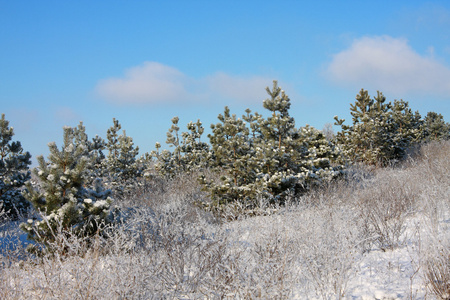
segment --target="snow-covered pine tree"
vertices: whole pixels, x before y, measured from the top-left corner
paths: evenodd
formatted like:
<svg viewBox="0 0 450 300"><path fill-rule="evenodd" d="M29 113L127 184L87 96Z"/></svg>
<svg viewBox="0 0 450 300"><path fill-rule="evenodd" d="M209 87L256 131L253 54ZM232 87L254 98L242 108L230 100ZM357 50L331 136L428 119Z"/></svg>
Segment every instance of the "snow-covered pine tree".
<svg viewBox="0 0 450 300"><path fill-rule="evenodd" d="M20 224L20 228L28 234L28 239L33 240L40 244L50 248L56 241L58 230L63 234L74 234L84 237L89 237L102 230L105 225L112 221L110 211L112 200L109 196L110 192L102 189L99 181L95 181L95 187L91 190L85 188L89 158L86 154L86 147L81 143L77 142L77 137L76 129L69 127L64 127L64 143L60 151L54 142L49 143L50 154L47 163L42 156L37 157L39 166L33 170L39 181L39 188L35 189L31 184L27 183L27 190L23 193L25 197L41 215L41 219L35 220L30 219L25 223Z"/></svg>
<svg viewBox="0 0 450 300"><path fill-rule="evenodd" d="M356 96L356 100L354 104L350 104L350 112L352 116L353 126L343 124L346 121L335 116L336 123L334 124L341 126L342 130L336 134L336 138L344 152L345 156L350 158L353 161L364 161L376 163L378 160L378 144L383 138L383 128L381 125L385 120L385 113L389 110L389 105L385 103L386 98L379 92L377 96L377 103L375 106L375 101L370 98L368 91L361 89L360 93Z"/></svg>
<svg viewBox="0 0 450 300"><path fill-rule="evenodd" d="M344 167L338 163L341 158L341 153L340 149L330 142L323 132L311 126L307 125L300 128L299 137L303 147L306 151L303 155L302 159L298 161L298 172L303 173L306 179L306 187L308 188L323 182L328 182L337 177L341 174Z"/></svg>
<svg viewBox="0 0 450 300"><path fill-rule="evenodd" d="M324 135L318 130L308 125L298 130L295 126L295 119L289 115L289 111L291 103L289 98L274 80L272 89L266 88L269 98L264 101L264 107L271 112L270 116L266 119L258 117L255 129L259 134L253 143L256 151L257 169L259 173L255 184L260 185L258 189L264 192L277 203L283 203L289 194L298 195L313 186L332 179L339 175L342 166L338 165L332 166L332 162L336 161L339 152L331 142L327 141Z"/></svg>
<svg viewBox="0 0 450 300"><path fill-rule="evenodd" d="M215 160L214 164L222 176L222 182L218 183L211 181L202 180L206 190L210 193L217 206L237 201L243 204L245 208L253 208L259 197L265 198L274 203L283 204L287 196L302 193L310 187L315 184L332 179L340 174L341 165L332 166L331 162L338 156L339 152L324 136L321 132L309 126L296 130L294 118L289 115L290 99L278 86L275 80L272 90L266 88L270 98L264 101L264 107L270 111L269 118L263 118L259 113L251 114L249 108L241 119L231 114L227 106L223 115L219 115L220 123L211 126L213 132L209 136Z"/></svg>
<svg viewBox="0 0 450 300"><path fill-rule="evenodd" d="M353 125L344 125L345 120L335 116L335 125L341 126L341 131L336 135L336 139L343 151L346 157L352 162L361 162L374 165L385 165L396 160L402 159L406 152L407 148L419 139L420 134L421 118L419 112L413 113L406 102L402 100L395 100L393 104L391 102L385 103L386 99L381 92L377 92L377 96L371 100L367 90L361 89L360 93L356 97L356 102L350 105L350 109L353 121Z"/></svg>
<svg viewBox="0 0 450 300"><path fill-rule="evenodd" d="M87 172L87 184L92 185L97 178L103 178L107 173L105 160L105 156L103 150L105 149L106 143L102 138L97 135L90 141L89 140L85 130L85 127L81 121L78 126L73 128L74 142L76 146L81 145L85 149L83 155L87 157L88 159L86 166Z"/></svg>
<svg viewBox="0 0 450 300"><path fill-rule="evenodd" d="M120 136L119 133L121 129L119 121L114 118L113 121L113 126L110 127L107 132L107 139L106 148L108 152L105 163L106 174L105 176L108 187L112 189L115 196L120 197L131 191L135 185L142 172L142 168L136 158L139 152L139 147L135 147L132 138L126 135L125 129Z"/></svg>
<svg viewBox="0 0 450 300"><path fill-rule="evenodd" d="M167 133L167 137L166 144L168 144L170 148L173 148L172 152L168 150L158 151L161 147L160 143L156 143L156 150L151 153L150 158L156 160L155 164L155 168L161 175L172 177L185 172L190 172L203 169L208 167L210 163L210 154L209 145L201 140L204 130L202 124L199 119L196 123L190 121L187 125L188 132L182 132L180 137L180 129L178 125L179 120L178 116L171 119L172 124Z"/></svg>
<svg viewBox="0 0 450 300"><path fill-rule="evenodd" d="M31 163L31 156L29 152L24 152L20 142L19 141L13 142L12 138L14 135L13 127L9 127L9 121L5 119L5 114L2 114L0 121L0 202L2 207L11 218L16 218L18 214L25 212L29 206L29 202L22 196L21 190L24 185L30 178L29 166Z"/></svg>
<svg viewBox="0 0 450 300"><path fill-rule="evenodd" d="M428 112L426 117L424 119L423 125L421 129L422 131L422 139L426 141L433 140L446 140L450 139L450 123L446 123L442 115L434 112Z"/></svg>
<svg viewBox="0 0 450 300"><path fill-rule="evenodd" d="M404 158L408 149L413 145L421 141L422 137L421 129L423 125L423 121L418 111L413 113L407 102L402 100L395 100L391 107L391 112L390 117L392 121L389 125L389 131L392 137L392 145L387 144L385 150L389 158L395 162Z"/></svg>
<svg viewBox="0 0 450 300"><path fill-rule="evenodd" d="M252 206L256 199L257 192L253 186L256 176L253 159L255 151L252 147L249 128L244 120L231 113L229 108L225 107L223 114L219 114L218 118L220 123L210 125L213 133L208 135L214 155L214 161L212 165L216 168L221 175L221 183L218 184L213 181L208 181L202 175L201 182L209 193L214 201L212 205L217 207L231 202L239 201L246 206Z"/></svg>
<svg viewBox="0 0 450 300"><path fill-rule="evenodd" d="M176 116L171 119L172 124L170 128L168 129L166 143L171 149L173 146L173 151L165 150L159 152L161 145L159 142L155 144L157 150L151 153L151 157L156 159L155 169L162 175L172 177L181 172L183 168L182 166L181 155L180 141L179 132L180 128L178 125L179 119L180 118Z"/></svg>
<svg viewBox="0 0 450 300"><path fill-rule="evenodd" d="M256 121L258 126L254 126L259 135L253 143L256 151L255 156L257 160L257 169L259 173L257 177L256 184L259 190L264 191L265 196L278 203L283 203L288 193L294 194L299 192L305 184L303 183L303 179L298 176L298 162L303 160L306 149L299 140L299 131L295 127L295 122L294 118L290 116L289 111L291 104L290 99L287 95L278 85L277 81L274 80L272 90L267 86L266 91L270 97L263 101L263 107L271 113L268 118L259 117Z"/></svg>
<svg viewBox="0 0 450 300"><path fill-rule="evenodd" d="M183 155L182 159L184 160L184 171L187 172L202 170L209 167L211 164L212 154L208 143L202 141L201 139L204 132L204 128L201 121L197 119L197 122L188 122L187 127L188 131L182 133L182 137L181 152Z"/></svg>
<svg viewBox="0 0 450 300"><path fill-rule="evenodd" d="M180 117L176 116L172 118L172 124L167 133L166 132L167 137L166 144L170 145L168 146L170 147L174 147L173 153L174 155L175 164L178 165L180 164L179 160L180 160L181 153L180 144L180 140L179 133L180 127L178 126L179 118Z"/></svg>

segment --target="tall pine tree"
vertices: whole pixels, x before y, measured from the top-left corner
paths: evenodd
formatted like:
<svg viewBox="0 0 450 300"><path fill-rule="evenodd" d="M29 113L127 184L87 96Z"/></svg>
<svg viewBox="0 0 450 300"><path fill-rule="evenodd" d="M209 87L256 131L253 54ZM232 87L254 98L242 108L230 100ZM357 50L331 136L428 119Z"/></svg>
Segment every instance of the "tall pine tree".
<svg viewBox="0 0 450 300"><path fill-rule="evenodd" d="M339 154L337 150L325 137L321 132L309 126L300 129L296 129L294 118L289 115L290 99L274 80L273 89L266 88L269 98L262 103L270 113L266 119L258 113L252 114L248 108L242 119L232 115L226 106L224 114L219 115L220 123L211 126L213 132L209 136L212 147L216 167L222 175L222 182L206 181L203 177L202 182L210 193L216 205L221 205L236 201L248 208L254 207L259 197L265 198L274 203L283 204L288 195L297 195L307 190L312 186L332 179L340 174L340 165L332 166L332 162Z"/></svg>

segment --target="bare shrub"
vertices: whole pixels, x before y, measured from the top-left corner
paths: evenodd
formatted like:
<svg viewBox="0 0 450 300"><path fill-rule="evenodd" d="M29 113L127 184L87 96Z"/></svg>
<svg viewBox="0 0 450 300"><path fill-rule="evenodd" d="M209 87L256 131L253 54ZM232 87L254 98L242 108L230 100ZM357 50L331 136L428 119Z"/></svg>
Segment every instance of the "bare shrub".
<svg viewBox="0 0 450 300"><path fill-rule="evenodd" d="M183 215L183 207L177 211L168 209L164 212L151 213L147 210L133 212L133 217L116 226L105 231L111 234L109 239L103 239L99 236L88 248L85 240L56 231L55 245L52 246L52 253L46 252L33 263L25 261L24 268L14 264L7 269L8 277L2 277L2 290L6 291L2 299L8 299L12 297L19 286L22 291L19 298L30 298L43 297L61 299L143 298L148 299L173 298L204 293L210 295L212 287L217 286L216 282L219 278L215 275L220 264L226 266L231 265L227 248L227 239L219 232L212 237L199 223L190 223Z"/></svg>
<svg viewBox="0 0 450 300"><path fill-rule="evenodd" d="M417 148L407 163L408 171L410 182L420 188L421 192L419 193L421 198L420 210L426 217L435 235L440 227L439 223L446 219L450 218L450 203L448 199L450 192L450 174L448 170L450 170L450 141L441 141L424 144Z"/></svg>
<svg viewBox="0 0 450 300"><path fill-rule="evenodd" d="M450 253L449 249L450 245L448 245L445 249L441 247L437 250L433 251L433 254L429 255L429 256L425 264L425 271L427 283L429 288L433 294L437 295L440 299L444 299L446 300L450 299Z"/></svg>
<svg viewBox="0 0 450 300"><path fill-rule="evenodd" d="M448 196L450 192L450 154L450 141L439 141L421 145L414 150L407 164L410 183L418 186L421 191L420 196L420 210L422 218L423 241L425 250L421 261L422 275L429 290L440 299L450 299L450 242L449 238L450 234L450 202Z"/></svg>
<svg viewBox="0 0 450 300"><path fill-rule="evenodd" d="M430 226L425 229L426 234L424 239L425 241L425 251L422 260L422 265L425 281L429 290L440 299L450 299L450 218L447 219L433 220L428 219ZM447 207L447 213L449 213L450 211L449 207ZM437 224L437 228L434 227L436 222Z"/></svg>
<svg viewBox="0 0 450 300"><path fill-rule="evenodd" d="M304 280L310 284L315 291L316 295L324 299L341 299L345 296L347 284L352 274L352 268L358 261L362 252L358 241L359 231L356 223L350 211L332 206L324 206L302 213L298 213L298 217L301 221L302 225L299 229L302 237L298 240L299 252L303 269L302 273Z"/></svg>
<svg viewBox="0 0 450 300"><path fill-rule="evenodd" d="M294 283L298 273L293 266L297 259L296 257L298 252L288 228L283 229L270 222L275 226L271 230L267 230L264 235L259 235L250 249L249 254L249 260L252 262L248 271L250 271L246 281L245 286L248 291L246 297L251 298L287 299L291 296Z"/></svg>
<svg viewBox="0 0 450 300"><path fill-rule="evenodd" d="M417 191L414 187L408 185L405 176L402 175L400 170L384 170L378 172L375 180L373 180L370 186L355 192L356 202L362 222L361 224L365 231L367 237L372 237L375 244L383 250L392 249L401 245L404 232L405 232L405 224L407 217L411 215L414 211L418 196Z"/></svg>

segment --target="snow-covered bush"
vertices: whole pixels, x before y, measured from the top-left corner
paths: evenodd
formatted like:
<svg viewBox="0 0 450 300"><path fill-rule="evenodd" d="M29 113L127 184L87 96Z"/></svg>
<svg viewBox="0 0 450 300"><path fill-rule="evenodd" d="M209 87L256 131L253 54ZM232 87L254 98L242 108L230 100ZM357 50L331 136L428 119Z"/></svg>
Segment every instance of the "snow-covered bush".
<svg viewBox="0 0 450 300"><path fill-rule="evenodd" d="M427 287L432 294L436 295L437 299L450 299L450 203L449 199L450 187L450 175L448 171L450 168L450 157L448 154L450 150L450 141L444 141L440 140L424 144L412 154L409 167L416 172L410 172L409 177L417 183L425 181L421 187L421 203L420 210L422 214L421 238L420 242L423 249L421 260L421 266Z"/></svg>
<svg viewBox="0 0 450 300"><path fill-rule="evenodd" d="M85 187L89 158L86 154L86 148L82 143L76 143L75 128L64 127L64 145L60 151L55 143L49 143L50 154L48 158L49 162L45 161L42 155L38 157L39 166L33 170L39 181L40 186L37 190L28 182L24 197L30 201L34 208L41 216L37 219L29 219L19 226L27 233L29 239L49 248L58 237L58 231L69 234L73 233L79 236L87 237L95 235L107 224L112 221L110 211L112 200L109 196L112 191L102 188L101 181L96 179L94 187L90 189Z"/></svg>
<svg viewBox="0 0 450 300"><path fill-rule="evenodd" d="M25 212L29 208L29 204L22 195L21 190L24 185L30 178L30 173L28 169L31 162L31 156L29 152L24 152L20 142L15 142L11 140L14 135L13 128L9 126L9 121L6 120L3 113L0 120L0 203L5 211L10 217L15 218L20 214Z"/></svg>

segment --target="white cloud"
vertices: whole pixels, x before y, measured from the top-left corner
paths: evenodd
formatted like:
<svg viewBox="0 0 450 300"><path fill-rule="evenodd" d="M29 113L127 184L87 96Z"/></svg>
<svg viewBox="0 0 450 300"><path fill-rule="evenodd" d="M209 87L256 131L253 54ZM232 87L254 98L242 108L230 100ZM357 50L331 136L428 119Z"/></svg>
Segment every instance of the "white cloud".
<svg viewBox="0 0 450 300"><path fill-rule="evenodd" d="M265 86L272 86L272 79L259 76L235 76L220 72L199 79L190 77L175 68L155 62L146 62L139 66L133 67L127 70L123 78L110 78L99 81L96 87L96 92L104 99L111 102L119 104L144 104L173 103L199 101L213 101L226 98L231 101L235 100L249 102L261 101L266 98Z"/></svg>
<svg viewBox="0 0 450 300"><path fill-rule="evenodd" d="M376 89L385 92L389 92L398 97L406 94L417 93L448 97L450 90L450 69L438 61L432 56L421 56L410 47L405 39L398 39L387 36L379 37L365 37L355 40L350 48L335 55L326 70L327 77L337 84L342 84L354 88Z"/></svg>
<svg viewBox="0 0 450 300"><path fill-rule="evenodd" d="M185 97L187 93L185 89L186 79L183 73L174 68L155 62L146 62L141 66L133 67L127 70L123 78L112 78L101 80L96 87L98 94L107 100L118 103L150 103L172 101Z"/></svg>

